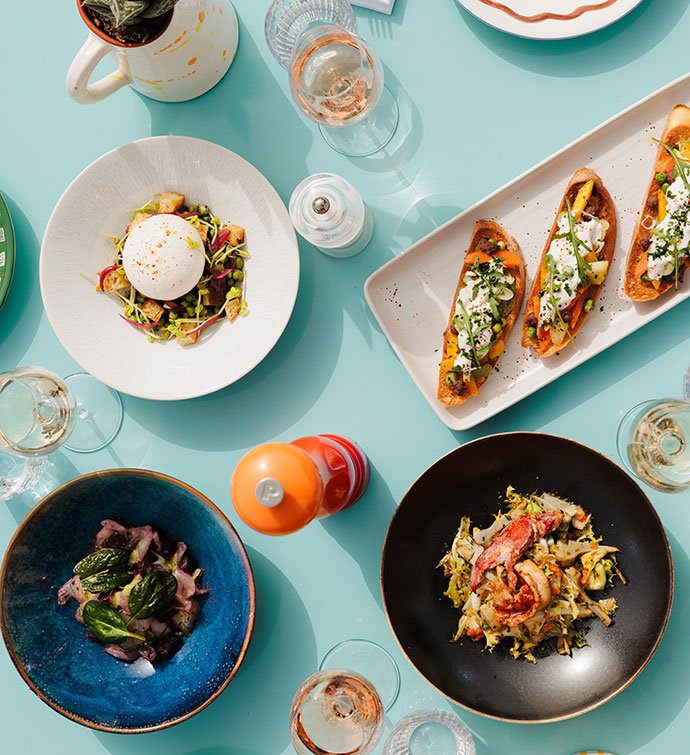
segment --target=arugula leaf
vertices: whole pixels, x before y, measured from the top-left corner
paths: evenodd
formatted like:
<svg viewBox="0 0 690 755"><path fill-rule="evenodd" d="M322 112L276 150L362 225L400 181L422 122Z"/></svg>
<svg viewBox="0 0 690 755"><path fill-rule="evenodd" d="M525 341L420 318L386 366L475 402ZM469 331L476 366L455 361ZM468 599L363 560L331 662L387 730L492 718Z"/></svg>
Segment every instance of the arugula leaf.
<svg viewBox="0 0 690 755"><path fill-rule="evenodd" d="M477 366L480 366L479 356L478 356L474 340L474 336L469 316L465 307L460 299L458 302L461 308L461 313L464 323L464 325L469 337L472 353Z"/></svg>
<svg viewBox="0 0 690 755"><path fill-rule="evenodd" d="M548 254L546 258L549 271L549 295L551 304L554 309L556 316L565 330L567 336L573 347L575 347L573 338L571 334L568 326L565 322L558 307L553 288L555 275L555 261L552 255ZM566 202L568 201L566 197Z"/></svg>
<svg viewBox="0 0 690 755"><path fill-rule="evenodd" d="M583 258L579 252L579 246L583 246L588 252L592 251L585 243L576 236L574 228L575 222L573 217L569 200L566 195L566 208L569 227L568 236L576 258L578 269L578 274L584 286L587 279L586 271L591 270L591 266Z"/></svg>

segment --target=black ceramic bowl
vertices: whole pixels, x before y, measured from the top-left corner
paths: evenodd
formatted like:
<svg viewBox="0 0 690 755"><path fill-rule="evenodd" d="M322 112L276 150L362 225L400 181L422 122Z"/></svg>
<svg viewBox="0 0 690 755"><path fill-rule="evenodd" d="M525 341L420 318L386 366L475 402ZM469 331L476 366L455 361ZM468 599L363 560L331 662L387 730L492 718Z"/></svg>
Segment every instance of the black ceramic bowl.
<svg viewBox="0 0 690 755"><path fill-rule="evenodd" d="M485 437L457 448L427 469L404 496L391 522L383 549L381 577L384 605L393 630L403 651L422 676L452 701L483 716L515 722L549 722L579 715L604 703L630 684L647 664L659 644L669 618L673 593L673 567L668 540L655 510L638 485L617 465L588 447L560 437L536 433L512 433ZM587 647L573 650L572 657L550 654L534 663L513 660L506 641L491 653L482 652L483 642L451 642L460 614L443 594L448 584L437 564L452 542L463 515L470 515L474 526L489 526L510 484L522 492L551 491L576 502L592 514L595 531L604 537L604 542L619 547L618 564L629 583L608 589L619 603L614 622L608 629L597 618L585 619Z"/></svg>

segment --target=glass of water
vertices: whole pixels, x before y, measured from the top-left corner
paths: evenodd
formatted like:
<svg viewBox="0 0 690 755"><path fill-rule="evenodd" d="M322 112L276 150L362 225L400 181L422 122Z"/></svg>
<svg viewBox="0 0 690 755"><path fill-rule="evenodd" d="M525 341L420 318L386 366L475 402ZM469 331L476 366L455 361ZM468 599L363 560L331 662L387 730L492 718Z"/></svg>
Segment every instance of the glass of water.
<svg viewBox="0 0 690 755"><path fill-rule="evenodd" d="M397 104L389 90L384 87L383 69L377 55L368 43L356 34L356 21L350 4L345 0L274 0L266 14L265 33L268 46L277 61L289 71L291 92L295 103L306 116L318 124L323 137L332 148L341 153L353 157L370 155L380 150L389 142L397 128L399 116Z"/></svg>
<svg viewBox="0 0 690 755"><path fill-rule="evenodd" d="M385 743L382 755L475 755L476 749L471 733L462 720L446 711L438 710L420 710L406 716L395 726Z"/></svg>
<svg viewBox="0 0 690 755"><path fill-rule="evenodd" d="M69 450L85 453L99 450L107 445L119 431L123 416L122 404L118 394L86 373L79 373L63 378L43 367L19 367L0 374L0 500L9 498L24 491L39 478L43 467L43 457L63 446Z"/></svg>
<svg viewBox="0 0 690 755"><path fill-rule="evenodd" d="M690 487L690 400L665 398L645 402L633 407L626 415L619 426L617 438L618 451L623 461L635 476L657 490L665 492L679 492Z"/></svg>

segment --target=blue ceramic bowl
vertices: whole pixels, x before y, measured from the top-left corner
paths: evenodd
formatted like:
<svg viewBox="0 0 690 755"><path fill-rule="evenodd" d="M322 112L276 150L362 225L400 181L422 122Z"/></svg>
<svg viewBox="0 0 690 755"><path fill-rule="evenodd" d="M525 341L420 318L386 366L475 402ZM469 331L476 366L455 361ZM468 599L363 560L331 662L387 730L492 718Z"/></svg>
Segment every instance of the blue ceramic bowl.
<svg viewBox="0 0 690 755"><path fill-rule="evenodd" d="M118 733L139 733L164 728L189 718L214 700L230 682L246 653L253 628L255 612L255 589L250 565L241 540L223 513L201 494L178 480L150 471L123 469L86 474L49 493L24 519L10 543L0 571L1 631L11 658L27 684L43 700L66 717L91 728ZM93 538L104 518L121 518L133 525L151 523L160 527L168 538L183 540L201 567L205 569L204 581L210 588L193 631L175 657L155 668L123 662L103 652L100 645L86 638L85 628L74 619L75 601L60 607L56 600L58 588L72 575L72 566L91 549Z"/></svg>

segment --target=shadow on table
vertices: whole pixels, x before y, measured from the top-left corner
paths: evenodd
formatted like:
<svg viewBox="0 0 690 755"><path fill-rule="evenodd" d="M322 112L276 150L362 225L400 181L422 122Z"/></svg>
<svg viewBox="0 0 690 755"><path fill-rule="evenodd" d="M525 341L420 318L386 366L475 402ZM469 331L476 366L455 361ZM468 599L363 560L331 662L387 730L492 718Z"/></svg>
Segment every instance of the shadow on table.
<svg viewBox="0 0 690 755"><path fill-rule="evenodd" d="M249 421L236 411L243 407L261 407L263 417L270 418L271 436L291 426L307 413L328 384L339 354L343 328L343 296L340 284L325 284L315 259L316 251L300 239L300 284L296 304L286 330L269 355L249 374L228 388L200 399L162 404L131 398L124 407L138 422L162 439L174 439L181 446L203 450L228 450L257 444L266 439L266 422ZM243 24L238 55L225 78L212 90L195 101L197 108L183 108L142 98L151 113L151 131L154 135L172 133L209 139L246 157L270 180L286 203L294 186L310 172L306 164L306 156L314 135L309 125L301 119L288 93L288 76L277 80L267 68L247 27ZM191 437L180 431L191 417L205 418L204 433ZM317 360L313 358L315 345L319 347ZM228 418L227 422L218 421L219 416Z"/></svg>
<svg viewBox="0 0 690 755"><path fill-rule="evenodd" d="M356 167L371 173L391 174L404 181L407 177L404 172L404 168L416 153L421 145L423 130L423 123L419 110L406 89L388 67L384 65L384 77L385 85L390 91L397 102L399 113L399 120L398 125L389 143L380 150L372 155L364 157L348 157L347 159Z"/></svg>
<svg viewBox="0 0 690 755"><path fill-rule="evenodd" d="M382 607L382 603L379 574L383 544L389 523L397 504L384 480L377 470L372 466L369 486L363 498L349 509L334 516L321 520L321 526L358 564L365 582L378 606Z"/></svg>
<svg viewBox="0 0 690 755"><path fill-rule="evenodd" d="M674 560L676 598L667 629L656 654L634 682L606 704L582 716L564 722L533 726L505 723L499 727L493 722L459 708L454 709L471 729L476 741L478 755L492 755L499 752L527 751L546 752L561 755L590 748L606 749L621 755L638 751L662 733L681 712L690 696L690 678L683 665L682 659L687 657L687 627L690 620L690 604L686 597L690 589L690 561L683 547L673 535L667 532ZM624 721L624 726L617 724Z"/></svg>
<svg viewBox="0 0 690 755"><path fill-rule="evenodd" d="M289 705L300 683L318 667L315 637L309 616L300 596L279 568L261 553L247 546L255 579L257 596L256 624L245 660L227 689L206 709L185 723L160 732L123 737L119 735L99 733L95 735L104 748L115 755L147 755L163 752L173 755L259 755L282 752L289 747Z"/></svg>
<svg viewBox="0 0 690 755"><path fill-rule="evenodd" d="M11 214L15 236L16 250L14 274L7 297L0 311L0 371L21 364L32 339L27 335L36 333L39 325L43 308L40 300L38 266L40 244L27 217L13 199L5 193L4 196Z"/></svg>
<svg viewBox="0 0 690 755"><path fill-rule="evenodd" d="M473 437L495 433L540 428L583 405L588 401L631 374L630 365L637 362L642 370L650 362L683 343L690 343L690 333L686 326L690 310L690 300L686 300L671 310L585 363L589 366L587 380L583 382L580 371L584 365L574 369L544 388L469 431L452 432L461 443ZM593 423L608 420L606 412L611 412L614 418L610 421L612 437L622 412L636 403L635 398L630 398L630 406L620 406L616 401L606 406L598 418L592 418ZM681 375L678 374L676 396L681 394ZM655 391L650 389L653 395L647 393L638 397L639 401L653 397Z"/></svg>
<svg viewBox="0 0 690 755"><path fill-rule="evenodd" d="M367 39L380 39L395 40L395 26L401 26L404 20L405 13L408 0L396 0L393 13L389 15L379 12L357 7L354 8L358 22L358 30L359 34Z"/></svg>
<svg viewBox="0 0 690 755"><path fill-rule="evenodd" d="M511 63L525 69L552 76L581 77L616 69L641 57L661 43L682 17L690 0L678 0L664 3L662 13L659 2L646 0L642 4L611 26L594 33L566 40L531 40L506 34L483 23L457 4L459 14L470 29L483 43L497 54Z"/></svg>

